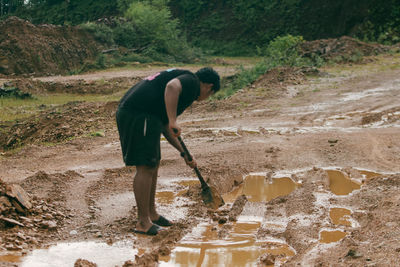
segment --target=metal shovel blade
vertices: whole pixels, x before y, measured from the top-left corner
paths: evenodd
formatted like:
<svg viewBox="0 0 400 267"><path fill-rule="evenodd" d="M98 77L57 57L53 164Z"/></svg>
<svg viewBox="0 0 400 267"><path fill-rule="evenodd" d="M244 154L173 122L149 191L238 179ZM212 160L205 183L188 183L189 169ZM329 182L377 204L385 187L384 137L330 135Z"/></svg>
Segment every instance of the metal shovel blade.
<svg viewBox="0 0 400 267"><path fill-rule="evenodd" d="M202 188L201 194L203 201L208 207L213 209L217 209L225 204L223 199L215 188L211 186L212 187L208 186Z"/></svg>

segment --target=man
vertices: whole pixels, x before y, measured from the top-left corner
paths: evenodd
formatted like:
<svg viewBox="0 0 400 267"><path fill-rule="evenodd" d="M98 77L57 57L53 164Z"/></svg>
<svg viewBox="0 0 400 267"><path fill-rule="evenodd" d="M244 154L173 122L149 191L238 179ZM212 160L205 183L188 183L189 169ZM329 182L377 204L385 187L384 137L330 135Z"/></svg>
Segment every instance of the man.
<svg viewBox="0 0 400 267"><path fill-rule="evenodd" d="M166 140L180 152L187 165L193 168L197 166L195 160L189 161L177 138L181 133L181 129L177 122L177 117L196 100L198 101L205 100L220 89L220 78L217 72L210 68L203 68L194 73L186 70L170 69L148 77L132 87L121 99L116 116L123 157L126 166L136 166L136 173L134 179L134 193L137 205L138 217L135 232L148 235L155 235L166 226L173 225L170 221L157 213L155 205L155 195L159 164L161 159L160 146L161 133L165 136Z"/></svg>

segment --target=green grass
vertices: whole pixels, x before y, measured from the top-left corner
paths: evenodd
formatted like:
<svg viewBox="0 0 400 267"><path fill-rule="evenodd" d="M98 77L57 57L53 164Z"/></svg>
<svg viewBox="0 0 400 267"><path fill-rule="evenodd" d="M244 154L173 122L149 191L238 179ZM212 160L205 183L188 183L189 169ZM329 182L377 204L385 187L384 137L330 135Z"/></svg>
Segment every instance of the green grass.
<svg viewBox="0 0 400 267"><path fill-rule="evenodd" d="M0 121L13 121L19 119L25 118L36 114L43 110L48 108L65 104L69 102L75 101L94 102L100 102L117 101L122 97L123 92L119 92L112 95L87 95L65 94L48 94L50 95L37 96L33 99L2 98L0 98Z"/></svg>

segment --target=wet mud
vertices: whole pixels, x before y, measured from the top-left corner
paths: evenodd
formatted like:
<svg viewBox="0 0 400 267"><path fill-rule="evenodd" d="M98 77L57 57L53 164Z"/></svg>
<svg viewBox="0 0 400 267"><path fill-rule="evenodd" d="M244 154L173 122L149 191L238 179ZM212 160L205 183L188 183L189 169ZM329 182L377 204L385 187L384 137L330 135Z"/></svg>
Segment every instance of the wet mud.
<svg viewBox="0 0 400 267"><path fill-rule="evenodd" d="M32 207L21 212L1 186L0 203L0 262L6 266L17 266L45 259L51 262L60 259L77 266L145 266L177 266L188 263L198 266L210 266L214 263L232 266L329 266L333 264L340 266L396 266L399 253L400 215L400 148L398 95L398 56L373 59L370 64L347 66L345 70L324 69L329 75L308 76L287 70L276 70L276 74L288 76L275 79L270 74L228 99L197 103L180 118L184 138L206 181L224 197L225 205L218 209L210 209L202 203L200 184L192 170L180 159L179 154L163 139L161 143L162 153L156 198L158 212L175 223L154 237L135 234L133 230L136 224L136 204L132 190L135 168L123 167L114 119L115 103L72 103L37 116L35 136L26 126L33 121L1 127L14 132L4 143L25 145L16 150L3 149L0 156L0 177L6 185L17 184L27 193ZM105 136L93 137L82 134L99 128L105 129ZM373 60L383 60L389 68L379 71ZM64 143L43 147L42 140ZM113 255L102 259L109 251ZM78 255L69 251L83 251Z"/></svg>

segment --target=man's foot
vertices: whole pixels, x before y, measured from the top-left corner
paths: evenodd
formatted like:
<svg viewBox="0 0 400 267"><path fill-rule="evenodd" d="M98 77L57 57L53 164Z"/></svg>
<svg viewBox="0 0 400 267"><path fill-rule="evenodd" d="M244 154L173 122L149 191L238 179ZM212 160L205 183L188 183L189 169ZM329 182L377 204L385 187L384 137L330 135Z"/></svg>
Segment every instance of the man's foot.
<svg viewBox="0 0 400 267"><path fill-rule="evenodd" d="M135 229L135 230L132 231L135 233L142 234L146 235L153 236L158 234L158 232L163 230L163 228L158 225L154 224L146 231L140 231Z"/></svg>
<svg viewBox="0 0 400 267"><path fill-rule="evenodd" d="M172 226L172 224L169 220L164 217L160 215L158 219L157 220L153 220L152 222L157 225L160 226L169 227L167 226Z"/></svg>

